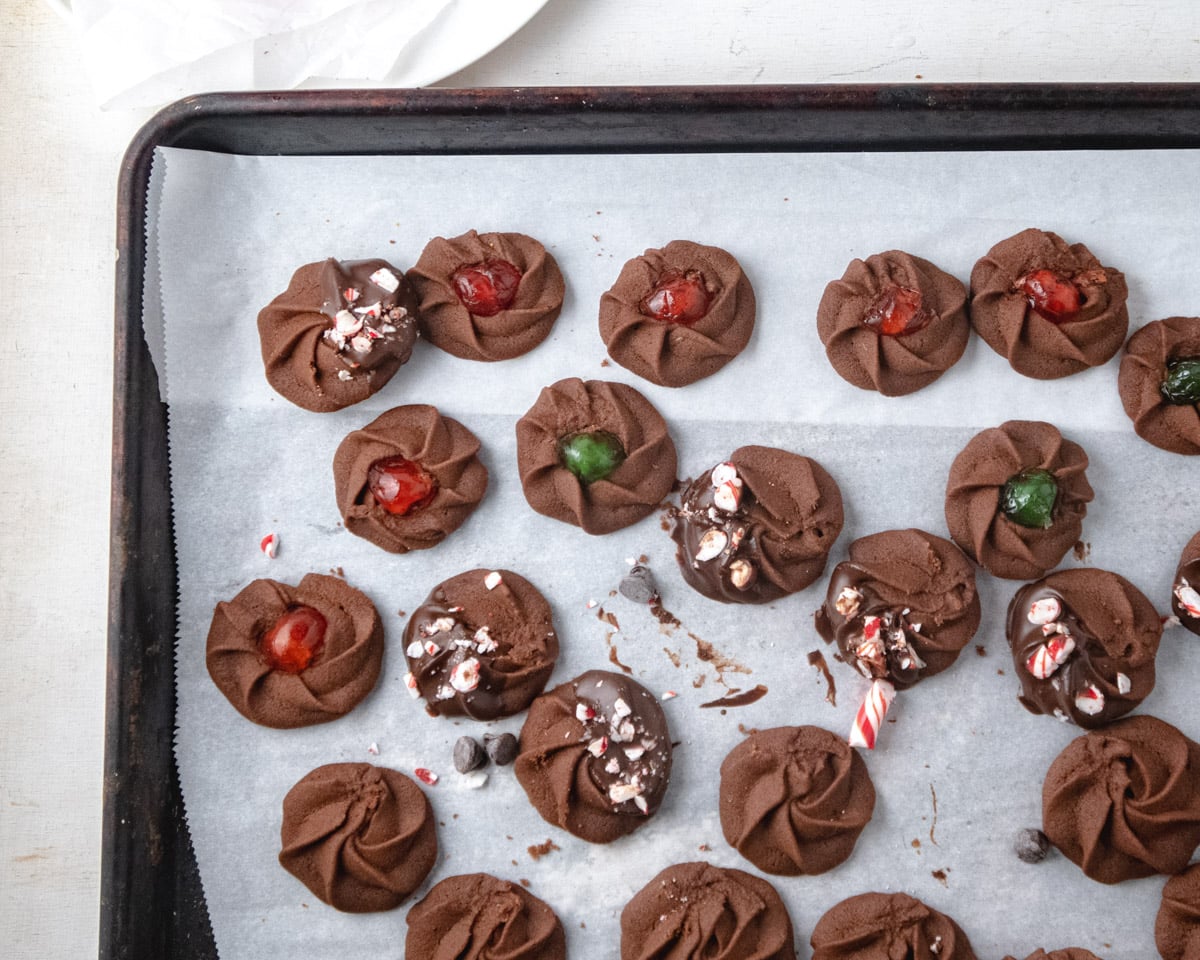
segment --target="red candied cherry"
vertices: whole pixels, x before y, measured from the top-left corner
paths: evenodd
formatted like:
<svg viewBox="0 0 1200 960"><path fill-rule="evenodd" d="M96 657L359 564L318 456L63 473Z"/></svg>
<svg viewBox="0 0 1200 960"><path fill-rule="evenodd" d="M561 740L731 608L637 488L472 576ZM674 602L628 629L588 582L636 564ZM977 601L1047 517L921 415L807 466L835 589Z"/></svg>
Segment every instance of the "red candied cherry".
<svg viewBox="0 0 1200 960"><path fill-rule="evenodd" d="M491 317L509 308L515 298L523 272L507 260L489 259L478 263L460 266L451 276L452 285L462 305L474 316Z"/></svg>
<svg viewBox="0 0 1200 960"><path fill-rule="evenodd" d="M289 608L264 636L261 642L261 651L268 665L274 670L290 674L298 674L307 668L319 654L323 647L328 622L321 612L311 606L299 605Z"/></svg>
<svg viewBox="0 0 1200 960"><path fill-rule="evenodd" d="M932 312L923 307L923 297L919 290L893 284L883 289L872 302L865 313L861 322L881 335L902 336L917 332L925 328L933 318Z"/></svg>
<svg viewBox="0 0 1200 960"><path fill-rule="evenodd" d="M370 467L368 473L368 486L377 503L390 514L403 516L427 506L437 493L437 481L417 463L400 456L393 456L375 461Z"/></svg>
<svg viewBox="0 0 1200 960"><path fill-rule="evenodd" d="M671 273L663 275L639 305L640 312L659 321L688 325L697 321L707 314L712 299L702 274L698 271L689 271L685 274Z"/></svg>
<svg viewBox="0 0 1200 960"><path fill-rule="evenodd" d="M1039 315L1056 324L1072 321L1078 313L1081 305L1081 292L1073 281L1049 269L1038 269L1016 280L1016 287L1024 293L1028 300L1030 307Z"/></svg>

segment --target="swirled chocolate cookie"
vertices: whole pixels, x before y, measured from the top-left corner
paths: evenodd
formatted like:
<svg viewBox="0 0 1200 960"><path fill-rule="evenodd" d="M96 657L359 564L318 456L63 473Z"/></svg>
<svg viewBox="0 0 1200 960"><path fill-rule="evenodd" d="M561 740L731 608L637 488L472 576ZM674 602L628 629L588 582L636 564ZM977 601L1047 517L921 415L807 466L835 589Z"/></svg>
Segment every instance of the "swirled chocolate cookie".
<svg viewBox="0 0 1200 960"><path fill-rule="evenodd" d="M466 520L484 495L488 481L487 470L477 457L480 445L475 435L458 421L440 414L434 406L420 404L395 407L344 438L334 455L333 472L337 502L346 529L388 551L397 554L434 547Z"/></svg>
<svg viewBox="0 0 1200 960"><path fill-rule="evenodd" d="M512 571L478 569L462 573L439 584L409 619L404 632L405 654L411 671L404 679L412 695L425 698L429 714L436 716L465 716L484 721L510 716L524 710L543 689L552 672L560 649L548 602L532 584Z"/></svg>
<svg viewBox="0 0 1200 960"><path fill-rule="evenodd" d="M1043 831L1055 846L1094 880L1109 884L1160 873L1172 875L1186 867L1200 841L1200 746L1171 725L1145 714L1122 719L1072 740L1051 765L1043 783Z"/></svg>
<svg viewBox="0 0 1200 960"><path fill-rule="evenodd" d="M1086 728L1099 727L1131 711L1152 691L1155 681L1155 660L1163 627L1154 606L1136 587L1115 573L1093 568L1061 570L1018 590L1008 607L1007 636L1022 690L1019 700L1033 714L1048 714Z"/></svg>
<svg viewBox="0 0 1200 960"><path fill-rule="evenodd" d="M482 361L497 361L515 358L535 348L547 337L562 308L565 288L563 277L553 256L534 238L518 233L478 233L473 230L452 239L437 237L428 243L408 277L419 295L421 332L429 342L459 358Z"/></svg>
<svg viewBox="0 0 1200 960"><path fill-rule="evenodd" d="M591 843L608 843L641 827L658 809L668 788L672 758L671 740L664 712L655 697L644 687L624 675L604 671L590 671L551 690L534 701L520 735L520 751L515 764L515 774L536 810L549 822Z"/></svg>
<svg viewBox="0 0 1200 960"><path fill-rule="evenodd" d="M948 668L977 630L982 613L972 566L960 550L947 540L917 529L886 531L858 539L849 545L849 559L833 569L824 605L815 613L815 628L826 642L836 642L847 662L869 679L887 679L898 689L905 689Z"/></svg>
<svg viewBox="0 0 1200 960"><path fill-rule="evenodd" d="M620 960L795 960L794 937L791 921L784 904L771 883L739 870L717 867L702 862L678 863L660 872L630 900L621 913Z"/></svg>
<svg viewBox="0 0 1200 960"><path fill-rule="evenodd" d="M835 372L854 386L890 396L908 395L935 381L963 355L971 330L966 313L967 293L963 283L926 260L895 249L851 262L841 279L828 283L817 310L817 330Z"/></svg>
<svg viewBox="0 0 1200 960"><path fill-rule="evenodd" d="M1193 633L1200 635L1200 533L1196 533L1185 545L1175 575L1172 587L1172 612L1184 627Z"/></svg>
<svg viewBox="0 0 1200 960"><path fill-rule="evenodd" d="M436 884L408 913L404 956L406 960L565 960L566 954L564 930L557 916L547 904L518 885L486 874L452 876Z"/></svg>
<svg viewBox="0 0 1200 960"><path fill-rule="evenodd" d="M1024 960L1103 960L1089 950L1076 947L1070 947L1062 949L1049 951L1040 948L1027 956ZM1018 960L1012 956L1007 956L1004 960Z"/></svg>
<svg viewBox="0 0 1200 960"><path fill-rule="evenodd" d="M1189 455L1200 455L1200 317L1172 317L1145 325L1130 337L1119 368L1118 387L1122 404L1138 435L1155 446L1172 452Z"/></svg>
<svg viewBox="0 0 1200 960"><path fill-rule="evenodd" d="M806 588L822 574L829 553L843 525L842 499L836 482L816 461L779 449L748 445L735 450L729 459L701 475L685 489L680 507L672 512L672 536L678 545L676 557L685 580L702 595L724 602L765 603Z"/></svg>
<svg viewBox="0 0 1200 960"><path fill-rule="evenodd" d="M242 715L260 725L276 728L293 728L331 721L351 711L374 687L380 671L383 651L383 626L371 599L338 578L310 573L295 587L269 579L254 580L231 600L216 605L207 639L206 665L215 684Z"/></svg>
<svg viewBox="0 0 1200 960"><path fill-rule="evenodd" d="M753 332L756 309L754 291L736 259L722 248L675 240L661 249L651 249L626 263L612 288L601 297L598 328L613 361L660 386L678 387L690 384L717 372L745 348Z"/></svg>
<svg viewBox="0 0 1200 960"><path fill-rule="evenodd" d="M1030 579L1040 577L1056 566L1079 539L1088 504L1095 497L1086 477L1088 458L1081 446L1064 438L1052 424L1035 421L1009 421L975 435L951 465L946 491L945 516L952 539L993 576L1009 579Z"/></svg>
<svg viewBox="0 0 1200 960"><path fill-rule="evenodd" d="M1084 244L1069 245L1056 234L1030 228L996 244L974 266L971 277L970 321L979 335L1019 373L1035 379L1055 379L1106 363L1118 352L1128 330L1127 287L1122 272L1103 266Z"/></svg>
<svg viewBox="0 0 1200 960"><path fill-rule="evenodd" d="M278 393L306 410L328 413L359 402L381 389L410 357L417 335L417 296L400 270L381 259L340 262L333 258L299 267L286 290L259 312L257 321L267 380Z"/></svg>
<svg viewBox="0 0 1200 960"><path fill-rule="evenodd" d="M568 378L543 389L535 403L516 425L518 465L525 497L536 512L579 527L589 534L606 534L643 519L658 507L676 482L676 449L662 417L643 395L631 387L614 382Z"/></svg>
<svg viewBox="0 0 1200 960"><path fill-rule="evenodd" d="M818 922L811 936L812 960L941 960L976 960L976 956L966 935L954 920L906 894L866 893L844 900L825 913Z"/></svg>
<svg viewBox="0 0 1200 960"><path fill-rule="evenodd" d="M754 731L731 751L721 765L719 810L725 840L763 872L789 876L821 874L849 858L859 835L870 819L875 805L875 791L864 760L840 737L813 725Z"/></svg>
<svg viewBox="0 0 1200 960"><path fill-rule="evenodd" d="M1181 873L1168 879L1162 891L1162 897L1155 924L1155 945L1163 960L1196 960L1200 955L1200 864L1193 864Z"/></svg>
<svg viewBox="0 0 1200 960"><path fill-rule="evenodd" d="M400 904L425 880L437 857L437 836L431 806L419 787L403 773L365 763L337 763L318 767L293 786L284 799L279 863L297 878L320 900L340 910L357 913L389 910Z"/></svg>

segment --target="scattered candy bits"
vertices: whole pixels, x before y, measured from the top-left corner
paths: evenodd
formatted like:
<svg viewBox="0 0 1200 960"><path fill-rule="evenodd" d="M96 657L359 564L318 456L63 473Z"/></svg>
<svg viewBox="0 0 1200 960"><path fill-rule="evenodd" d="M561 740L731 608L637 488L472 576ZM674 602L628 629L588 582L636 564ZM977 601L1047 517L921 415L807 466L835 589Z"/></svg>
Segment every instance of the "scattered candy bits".
<svg viewBox="0 0 1200 960"><path fill-rule="evenodd" d="M275 559L277 555L279 547L279 538L276 533L272 532L262 538L260 542L260 551L269 559Z"/></svg>
<svg viewBox="0 0 1200 960"><path fill-rule="evenodd" d="M502 581L502 575L497 571L491 571L486 575L484 583L487 590L490 591L495 589Z"/></svg>
<svg viewBox="0 0 1200 960"><path fill-rule="evenodd" d="M376 756L379 755L380 751L377 742L372 742L367 748L368 754Z"/></svg>
<svg viewBox="0 0 1200 960"><path fill-rule="evenodd" d="M886 680L874 680L856 714L848 740L850 746L874 749L877 735L896 693L894 686Z"/></svg>
<svg viewBox="0 0 1200 960"><path fill-rule="evenodd" d="M432 786L437 784L439 780L438 775L432 771L423 767L418 767L414 769L414 775L425 784Z"/></svg>

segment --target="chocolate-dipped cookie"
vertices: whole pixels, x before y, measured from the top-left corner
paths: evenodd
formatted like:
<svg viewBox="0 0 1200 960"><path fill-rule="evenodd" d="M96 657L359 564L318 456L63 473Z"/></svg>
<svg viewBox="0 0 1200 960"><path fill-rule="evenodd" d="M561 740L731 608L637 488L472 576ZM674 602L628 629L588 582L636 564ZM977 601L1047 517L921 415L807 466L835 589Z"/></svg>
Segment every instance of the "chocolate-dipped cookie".
<svg viewBox="0 0 1200 960"><path fill-rule="evenodd" d="M518 233L478 233L473 230L455 238L436 237L428 243L408 277L419 295L421 331L426 340L456 357L480 361L500 361L517 357L535 348L547 337L562 308L565 288L563 277L553 256L534 238Z"/></svg>
<svg viewBox="0 0 1200 960"><path fill-rule="evenodd" d="M948 668L975 633L982 615L972 565L951 542L918 529L885 531L855 540L849 547L849 560L835 566L823 605L815 614L816 629L826 642L836 642L843 657L867 679L888 679L897 689L905 689Z"/></svg>
<svg viewBox="0 0 1200 960"><path fill-rule="evenodd" d="M756 309L754 291L736 259L725 250L688 241L673 241L661 249L650 249L625 264L612 288L601 297L598 328L611 358L625 368L660 386L678 387L690 384L717 372L745 348L753 332Z"/></svg>
<svg viewBox="0 0 1200 960"><path fill-rule="evenodd" d="M1155 659L1162 631L1161 621L1152 603L1124 577L1101 569L1083 568L1059 571L1017 590L1008 608L1007 637L1022 690L1018 700L1032 713L1050 715L1086 728L1097 728L1131 711L1152 691L1155 681Z"/></svg>
<svg viewBox="0 0 1200 960"><path fill-rule="evenodd" d="M1119 350L1128 329L1127 286L1122 272L1102 265L1083 243L1069 245L1056 234L1030 228L996 244L975 264L971 276L970 321L979 335L1019 373L1035 379L1057 379L1106 363Z"/></svg>
<svg viewBox="0 0 1200 960"><path fill-rule="evenodd" d="M417 296L401 271L382 259L341 262L332 258L300 267L294 274L287 289L259 312L257 321L267 380L278 393L304 409L316 412L332 412L366 399L385 385L410 356L417 337Z"/></svg>
<svg viewBox="0 0 1200 960"><path fill-rule="evenodd" d="M1195 634L1200 635L1200 533L1196 533L1185 546L1173 580L1171 604L1173 614L1185 628Z"/></svg>
<svg viewBox="0 0 1200 960"><path fill-rule="evenodd" d="M1028 955L1024 960L1103 960L1087 949L1075 947L1068 948L1049 951L1039 949ZM1005 960L1017 960L1017 958L1010 955L1005 957Z"/></svg>
<svg viewBox="0 0 1200 960"><path fill-rule="evenodd" d="M641 827L658 809L668 788L672 758L671 740L664 713L656 698L643 686L623 675L605 671L589 671L551 690L534 700L520 735L520 752L515 763L515 774L536 810L549 822L591 843L608 843Z"/></svg>
<svg viewBox="0 0 1200 960"><path fill-rule="evenodd" d="M841 901L822 916L813 931L810 942L813 949L812 960L927 960L976 960L976 956L966 935L954 920L914 898L902 893L865 893Z"/></svg>
<svg viewBox="0 0 1200 960"><path fill-rule="evenodd" d="M373 689L380 673L383 650L383 626L372 600L337 577L309 573L296 587L268 579L254 580L232 599L216 604L207 639L206 663L214 683L242 715L260 725L276 728L293 728L331 721L349 712Z"/></svg>
<svg viewBox="0 0 1200 960"><path fill-rule="evenodd" d="M828 283L817 310L817 331L833 369L853 386L891 396L907 395L932 383L962 357L971 331L966 312L967 291L962 283L927 260L894 249L851 262L841 279Z"/></svg>
<svg viewBox="0 0 1200 960"><path fill-rule="evenodd" d="M970 556L992 575L1008 579L1030 579L1041 577L1056 566L1079 539L1088 504L1095 497L1086 477L1088 458L1081 446L1064 438L1052 424L1036 421L1009 421L976 434L954 460L949 473L944 512L951 537Z"/></svg>
<svg viewBox="0 0 1200 960"><path fill-rule="evenodd" d="M849 858L859 835L870 819L875 805L875 791L864 760L842 738L814 725L755 730L726 756L720 770L719 810L724 839L763 872L789 876L821 874Z"/></svg>
<svg viewBox="0 0 1200 960"><path fill-rule="evenodd" d="M1188 455L1200 455L1200 317L1172 317L1145 325L1130 337L1119 367L1118 387L1123 407L1132 421L1136 434L1155 446L1168 451Z"/></svg>
<svg viewBox="0 0 1200 960"><path fill-rule="evenodd" d="M1193 864L1181 873L1168 879L1163 889L1161 901L1155 923L1155 945L1163 960L1196 960L1200 955L1200 864Z"/></svg>
<svg viewBox="0 0 1200 960"><path fill-rule="evenodd" d="M703 862L678 863L660 872L631 899L622 911L620 960L795 960L793 927L785 906L771 883L740 870L716 867Z"/></svg>
<svg viewBox="0 0 1200 960"><path fill-rule="evenodd" d="M401 772L365 763L336 763L318 767L296 783L284 798L279 862L318 898L341 911L361 913L393 909L401 903L425 880L437 857L438 846L432 808L420 788Z"/></svg>
<svg viewBox="0 0 1200 960"><path fill-rule="evenodd" d="M525 496L531 507L539 513L580 527L589 534L605 534L637 522L656 510L676 480L676 451L663 418L644 396L632 387L614 382L568 378L543 389L534 405L516 424L518 467Z"/></svg>
<svg viewBox="0 0 1200 960"><path fill-rule="evenodd" d="M1200 841L1200 746L1169 724L1145 714L1122 719L1072 740L1051 765L1043 783L1043 831L1055 846L1094 880L1109 884L1160 873L1172 875L1186 867Z"/></svg>
<svg viewBox="0 0 1200 960"><path fill-rule="evenodd" d="M488 472L477 457L480 445L475 435L458 421L440 414L434 406L416 404L393 408L344 438L333 457L333 474L337 503L347 530L390 552L399 554L434 547L463 523L481 500L487 488Z"/></svg>
<svg viewBox="0 0 1200 960"><path fill-rule="evenodd" d="M454 576L435 587L422 605L410 617L404 631L404 644L410 672L404 679L411 694L425 699L427 712L435 716L466 716L484 722L522 712L542 691L553 670L560 649L548 602L532 584L512 571L476 569Z"/></svg>
<svg viewBox="0 0 1200 960"><path fill-rule="evenodd" d="M781 449L748 445L735 450L728 460L699 475L684 491L679 509L673 510L671 535L678 545L676 558L685 581L702 595L724 602L765 603L806 588L822 574L829 553L843 525L842 499L836 482L816 461Z"/></svg>
<svg viewBox="0 0 1200 960"><path fill-rule="evenodd" d="M436 884L427 895L408 911L404 958L408 960L565 960L566 954L564 929L550 906L518 885L483 873L448 877Z"/></svg>

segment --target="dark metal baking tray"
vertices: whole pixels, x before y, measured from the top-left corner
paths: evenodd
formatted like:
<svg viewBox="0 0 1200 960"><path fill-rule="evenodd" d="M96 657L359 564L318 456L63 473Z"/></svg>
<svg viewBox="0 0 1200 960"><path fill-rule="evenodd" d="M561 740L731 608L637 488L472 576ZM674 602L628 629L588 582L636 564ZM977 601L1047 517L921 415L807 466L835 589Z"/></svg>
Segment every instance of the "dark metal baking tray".
<svg viewBox="0 0 1200 960"><path fill-rule="evenodd" d="M173 756L176 577L167 455L167 417L141 327L145 253L144 217L152 154L159 145L251 155L834 151L1192 148L1200 147L1200 85L862 85L856 86L613 88L297 92L207 95L184 99L158 113L135 137L122 163L118 193L113 462L106 731L99 956L104 960L159 960L217 956L186 824Z"/></svg>

